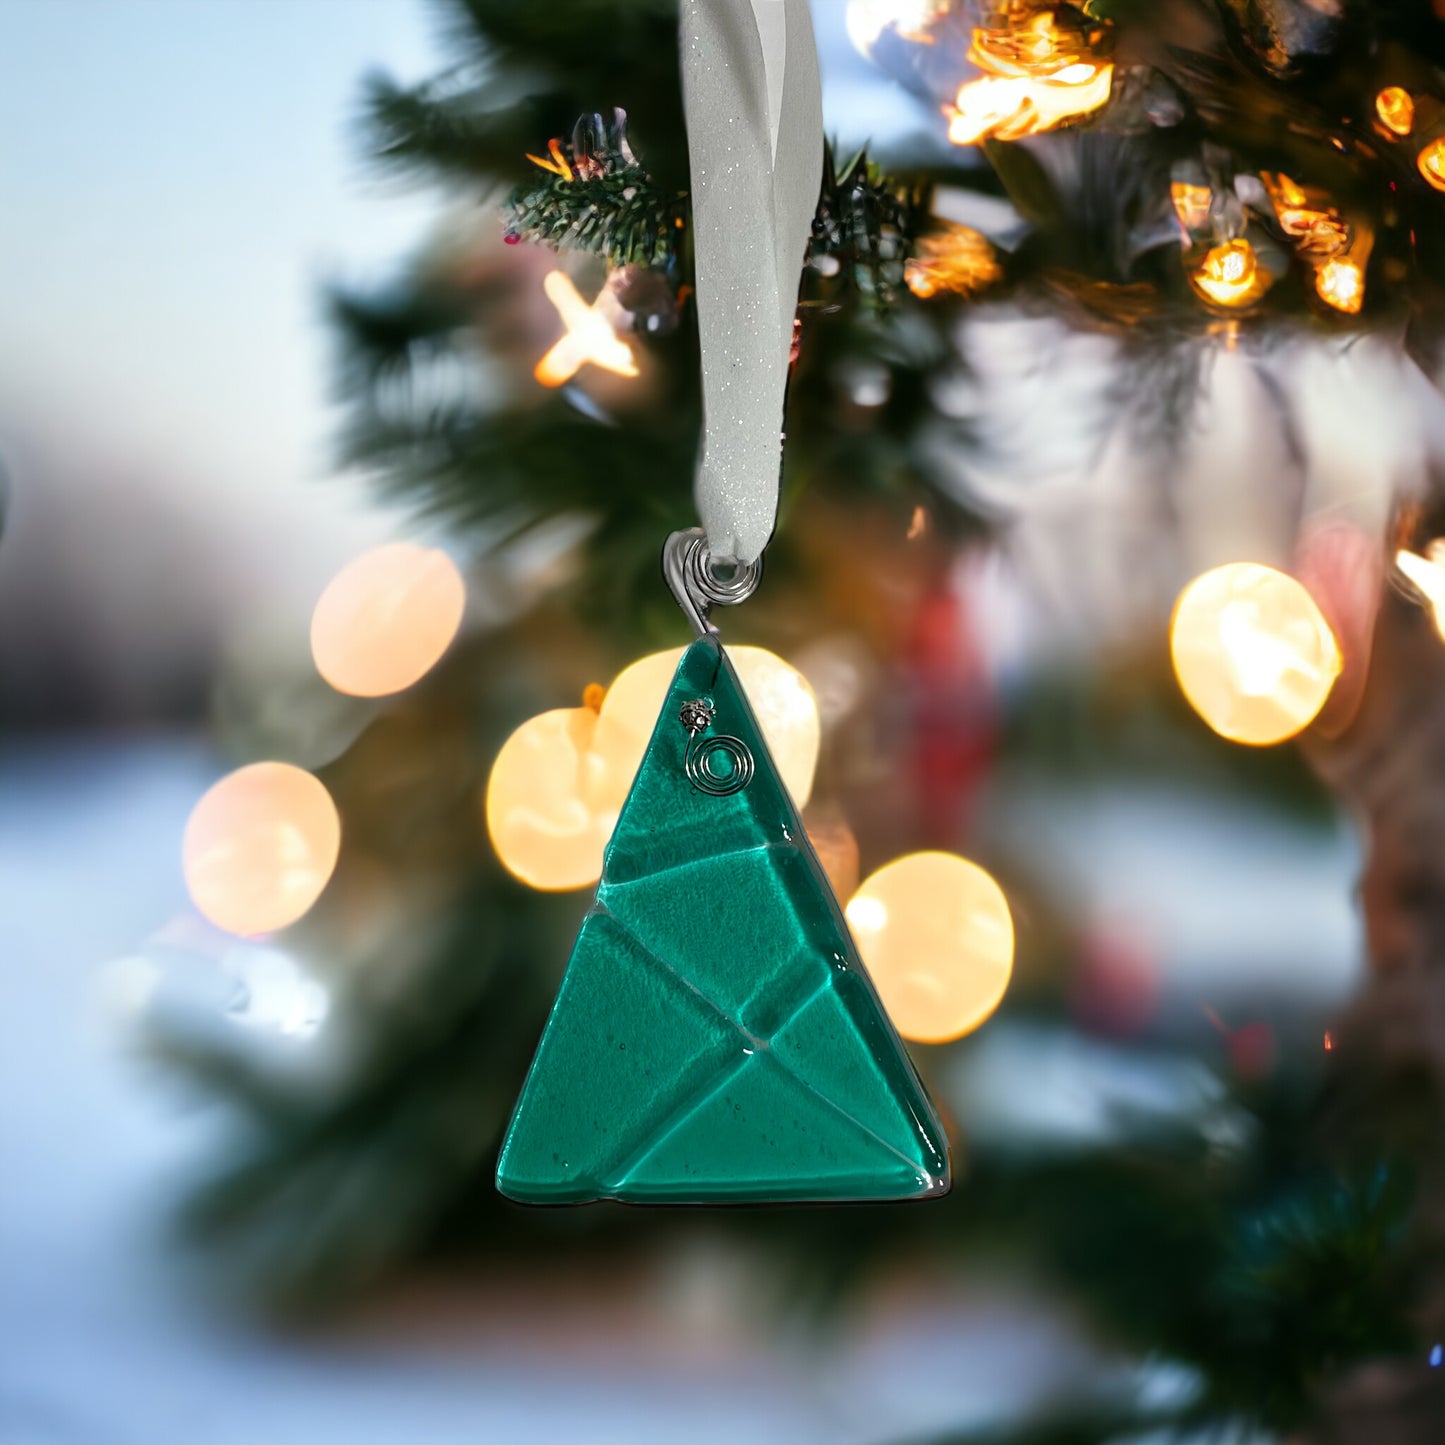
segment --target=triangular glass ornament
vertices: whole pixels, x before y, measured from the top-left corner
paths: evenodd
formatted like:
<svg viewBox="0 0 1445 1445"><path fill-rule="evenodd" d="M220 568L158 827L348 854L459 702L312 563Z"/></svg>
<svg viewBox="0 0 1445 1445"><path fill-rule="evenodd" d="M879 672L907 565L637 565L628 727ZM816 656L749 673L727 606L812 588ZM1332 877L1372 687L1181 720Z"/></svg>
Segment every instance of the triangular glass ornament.
<svg viewBox="0 0 1445 1445"><path fill-rule="evenodd" d="M505 1196L526 1203L576 1203L606 1198L641 1203L886 1200L927 1197L947 1192L950 1180L946 1136L863 968L839 908L737 678L717 640L704 637L686 651L608 847L601 879L510 1124L498 1164L497 1187Z"/></svg>

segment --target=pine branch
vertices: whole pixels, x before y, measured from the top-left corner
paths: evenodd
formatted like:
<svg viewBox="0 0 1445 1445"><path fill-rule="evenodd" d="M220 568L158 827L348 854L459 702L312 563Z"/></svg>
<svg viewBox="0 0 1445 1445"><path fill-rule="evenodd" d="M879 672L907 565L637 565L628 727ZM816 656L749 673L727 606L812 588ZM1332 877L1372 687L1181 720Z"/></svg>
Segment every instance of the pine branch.
<svg viewBox="0 0 1445 1445"><path fill-rule="evenodd" d="M477 91L446 82L404 87L379 74L366 80L363 141L367 150L383 166L421 173L438 180L490 181L522 171L522 148L526 142L525 115L510 109L483 108Z"/></svg>
<svg viewBox="0 0 1445 1445"><path fill-rule="evenodd" d="M927 188L889 179L864 149L839 169L832 144L825 146L822 188L812 231L809 260L817 270L820 262L833 262L864 297L886 307L896 300L903 285L905 264L926 208Z"/></svg>
<svg viewBox="0 0 1445 1445"><path fill-rule="evenodd" d="M513 191L506 208L508 241L536 241L558 250L569 249L601 255L611 265L636 265L672 269L687 210L686 193L669 194L658 186L633 154L626 138L626 112L617 108L606 121L600 113L579 118L568 146L553 138L547 156L528 155L536 170Z"/></svg>

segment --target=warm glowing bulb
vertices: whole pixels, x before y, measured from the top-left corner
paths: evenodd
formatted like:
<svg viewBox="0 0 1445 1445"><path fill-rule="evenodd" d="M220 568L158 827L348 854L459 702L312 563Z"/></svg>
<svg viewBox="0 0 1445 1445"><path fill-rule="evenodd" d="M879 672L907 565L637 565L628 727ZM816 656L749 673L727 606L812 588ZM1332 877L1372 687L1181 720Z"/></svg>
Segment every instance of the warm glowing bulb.
<svg viewBox="0 0 1445 1445"><path fill-rule="evenodd" d="M1286 210L1294 210L1306 207L1309 203L1308 194L1287 174L1280 172L1264 172L1261 178L1276 207Z"/></svg>
<svg viewBox="0 0 1445 1445"><path fill-rule="evenodd" d="M626 377L636 377L639 373L632 349L617 336L611 323L598 306L607 293L605 288L591 306L584 302L566 273L555 270L548 273L543 282L544 292L556 308L567 332L537 363L535 374L538 381L549 387L561 386L570 380L583 365L589 363Z"/></svg>
<svg viewBox="0 0 1445 1445"><path fill-rule="evenodd" d="M1048 131L1100 109L1110 98L1114 68L1112 63L1097 64L1082 62L1064 67L1045 77L987 74L961 85L952 106L944 109L949 118L948 139L953 144L966 147L991 138L1010 142Z"/></svg>
<svg viewBox="0 0 1445 1445"><path fill-rule="evenodd" d="M536 889L565 890L588 886L600 878L603 853L658 720L683 648L644 657L621 672L595 708L559 709L529 720L508 739L492 768L485 799L488 830L498 857L511 872ZM816 702L803 674L764 648L741 646L728 650L779 772L799 808L808 802L820 744L821 727Z"/></svg>
<svg viewBox="0 0 1445 1445"><path fill-rule="evenodd" d="M1430 609L1437 633L1445 640L1445 564L1445 547L1438 541L1429 545L1427 557L1404 549L1397 552L1395 560L1397 568L1421 593Z"/></svg>
<svg viewBox="0 0 1445 1445"><path fill-rule="evenodd" d="M334 689L353 696L375 697L393 694L413 685L435 665L450 644L460 625L465 603L465 585L454 563L442 552L405 542L372 548L344 567L326 588L314 610L311 627L312 654L318 671Z"/></svg>
<svg viewBox="0 0 1445 1445"><path fill-rule="evenodd" d="M1170 190L1172 206L1182 226L1191 231L1201 229L1209 220L1213 193L1208 185L1185 182L1172 182Z"/></svg>
<svg viewBox="0 0 1445 1445"><path fill-rule="evenodd" d="M1259 293L1259 274L1255 252L1247 240L1241 238L1224 242L1211 248L1193 274L1193 283L1207 298L1223 305L1240 305L1252 299Z"/></svg>
<svg viewBox="0 0 1445 1445"><path fill-rule="evenodd" d="M1286 173L1263 171L1260 176L1273 205L1281 229L1296 242L1302 252L1316 257L1333 256L1351 243L1351 229L1335 209L1314 199Z"/></svg>
<svg viewBox="0 0 1445 1445"><path fill-rule="evenodd" d="M244 767L219 781L197 803L186 827L183 844L183 868L188 891L197 909L216 926L244 938L281 930L303 916L320 897L337 863L341 834L338 812L322 782L302 769L281 762L264 762Z"/></svg>
<svg viewBox="0 0 1445 1445"><path fill-rule="evenodd" d="M1424 179L1436 190L1445 190L1445 136L1432 141L1421 150L1417 159L1417 166Z"/></svg>
<svg viewBox="0 0 1445 1445"><path fill-rule="evenodd" d="M1280 742L1303 730L1321 710L1343 666L1337 640L1310 593L1294 578L1264 565L1240 562L1218 567L1193 580L1181 593L1174 610L1170 638L1175 673L1187 700L1213 730L1232 741L1261 746Z"/></svg>
<svg viewBox="0 0 1445 1445"><path fill-rule="evenodd" d="M1399 86L1391 86L1380 91L1376 98L1376 112L1381 122L1389 131L1398 136L1406 136L1412 131L1415 119L1415 104L1409 92Z"/></svg>
<svg viewBox="0 0 1445 1445"><path fill-rule="evenodd" d="M1014 22L974 29L969 58L985 73L960 85L953 106L944 108L950 119L948 137L956 145L972 145L990 137L1009 142L1044 132L1100 109L1111 95L1114 65L1095 54L1102 30L1060 27L1050 12L1039 12L1020 24Z"/></svg>
<svg viewBox="0 0 1445 1445"><path fill-rule="evenodd" d="M992 244L981 233L966 226L954 225L943 231L920 237L915 245L914 254L905 264L905 283L914 295L924 300L943 293L966 297L975 295L1001 279L1003 272Z"/></svg>
<svg viewBox="0 0 1445 1445"><path fill-rule="evenodd" d="M971 1032L995 1010L1007 988L1013 964L1014 934L1010 912L1001 888L985 870L957 855L925 851L900 858L870 874L844 910L866 968L895 1027L903 1037L919 1042L942 1043Z"/></svg>
<svg viewBox="0 0 1445 1445"><path fill-rule="evenodd" d="M1316 271L1315 282L1318 294L1327 304L1347 314L1357 314L1362 308L1364 296L1364 273L1357 263L1347 258L1334 258L1323 263Z"/></svg>
<svg viewBox="0 0 1445 1445"><path fill-rule="evenodd" d="M575 173L567 157L559 138L554 138L549 141L548 147L549 153L548 157L543 157L527 152L527 158L542 169L569 182L575 180Z"/></svg>
<svg viewBox="0 0 1445 1445"><path fill-rule="evenodd" d="M600 876L602 854L616 820L616 812L599 808L591 794L591 749L599 715L589 707L550 710L527 721L509 736L491 769L485 803L488 832L498 857L513 875L538 890L563 891L588 886Z"/></svg>

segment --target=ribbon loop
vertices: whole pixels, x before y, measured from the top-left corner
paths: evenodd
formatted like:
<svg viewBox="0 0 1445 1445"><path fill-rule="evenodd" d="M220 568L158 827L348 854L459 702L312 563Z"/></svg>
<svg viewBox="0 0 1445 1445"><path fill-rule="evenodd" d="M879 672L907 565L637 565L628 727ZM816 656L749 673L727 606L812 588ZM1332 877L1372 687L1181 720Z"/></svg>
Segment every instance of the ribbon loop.
<svg viewBox="0 0 1445 1445"><path fill-rule="evenodd" d="M688 134L704 413L704 437L696 494L711 556L751 564L762 554L775 525L781 460L781 429L798 286L821 182L823 140L820 76L807 0L681 0L682 89Z"/></svg>

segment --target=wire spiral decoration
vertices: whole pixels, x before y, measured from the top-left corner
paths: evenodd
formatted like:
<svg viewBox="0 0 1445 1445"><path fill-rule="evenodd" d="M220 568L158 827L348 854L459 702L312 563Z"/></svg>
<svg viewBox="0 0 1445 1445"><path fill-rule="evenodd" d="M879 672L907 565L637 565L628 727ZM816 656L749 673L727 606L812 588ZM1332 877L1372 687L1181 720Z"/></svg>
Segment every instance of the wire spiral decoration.
<svg viewBox="0 0 1445 1445"><path fill-rule="evenodd" d="M714 714L710 699L697 699L684 703L678 717L689 733L684 762L685 773L689 781L698 791L713 797L728 796L744 789L753 778L755 765L752 753L743 741L731 735L720 735L704 739L701 735L712 723ZM727 759L726 766L720 765L723 758Z"/></svg>
<svg viewBox="0 0 1445 1445"><path fill-rule="evenodd" d="M701 740L695 735L688 743L685 760L685 774L697 790L709 796L718 797L728 796L740 791L748 785L754 774L754 757L744 742L732 735L721 735ZM721 755L730 760L725 771L719 768L716 761Z"/></svg>

